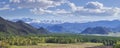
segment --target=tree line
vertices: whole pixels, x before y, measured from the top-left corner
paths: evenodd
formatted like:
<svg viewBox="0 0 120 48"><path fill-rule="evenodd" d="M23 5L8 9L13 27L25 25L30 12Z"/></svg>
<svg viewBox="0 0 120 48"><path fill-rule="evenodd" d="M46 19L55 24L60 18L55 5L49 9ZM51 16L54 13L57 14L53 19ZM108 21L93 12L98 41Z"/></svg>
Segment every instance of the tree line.
<svg viewBox="0 0 120 48"><path fill-rule="evenodd" d="M110 46L114 46L114 48L117 48L120 44L117 43L120 41L120 38L118 37L114 37L100 36L91 36L87 35L89 36L84 35L70 34L52 34L44 35L40 34L42 35L32 35L20 36L14 35L16 36L10 35L11 36L5 35L7 36L3 35L0 35L0 40L1 44L0 42L0 47L6 47L7 48L11 45L23 46L26 45L37 45L39 43L57 43L62 44L77 43L83 43L87 42L98 43L103 43L103 45Z"/></svg>

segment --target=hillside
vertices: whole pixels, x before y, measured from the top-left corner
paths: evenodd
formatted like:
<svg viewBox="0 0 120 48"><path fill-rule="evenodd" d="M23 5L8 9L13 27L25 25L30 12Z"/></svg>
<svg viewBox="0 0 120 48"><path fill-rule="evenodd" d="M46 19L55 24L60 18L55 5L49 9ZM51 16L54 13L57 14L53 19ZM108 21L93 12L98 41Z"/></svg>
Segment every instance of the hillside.
<svg viewBox="0 0 120 48"><path fill-rule="evenodd" d="M111 32L112 31L108 28L102 27L96 27L90 28L91 27L87 28L83 31L80 33L85 34L107 34Z"/></svg>
<svg viewBox="0 0 120 48"><path fill-rule="evenodd" d="M39 30L35 28L30 25L25 23L22 21L13 22L6 20L1 17L0 18L0 32L2 33L9 34L22 35L31 34L35 34L48 33L45 31L48 31L44 29L43 31L43 29L39 29ZM40 32L40 30L41 30L41 31Z"/></svg>

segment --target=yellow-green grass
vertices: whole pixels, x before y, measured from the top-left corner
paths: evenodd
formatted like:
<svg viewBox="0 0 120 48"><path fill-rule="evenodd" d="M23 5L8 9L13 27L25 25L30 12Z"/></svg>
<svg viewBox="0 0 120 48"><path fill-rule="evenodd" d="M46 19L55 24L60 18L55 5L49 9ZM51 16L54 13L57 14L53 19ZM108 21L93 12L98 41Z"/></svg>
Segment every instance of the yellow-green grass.
<svg viewBox="0 0 120 48"><path fill-rule="evenodd" d="M22 46L11 46L11 48L80 48L91 47L104 45L101 43L82 43L70 44L61 44L49 43L41 43L37 45Z"/></svg>

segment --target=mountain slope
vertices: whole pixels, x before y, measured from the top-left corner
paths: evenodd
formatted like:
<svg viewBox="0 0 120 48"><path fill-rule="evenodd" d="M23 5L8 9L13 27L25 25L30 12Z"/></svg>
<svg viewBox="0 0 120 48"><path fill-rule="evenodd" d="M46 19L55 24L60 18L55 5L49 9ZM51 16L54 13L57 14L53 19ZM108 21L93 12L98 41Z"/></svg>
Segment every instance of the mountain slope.
<svg viewBox="0 0 120 48"><path fill-rule="evenodd" d="M107 34L111 32L112 31L108 28L102 27L96 27L90 28L91 27L87 28L83 31L80 33L85 34Z"/></svg>
<svg viewBox="0 0 120 48"><path fill-rule="evenodd" d="M39 34L45 31L46 33L46 30L43 30L42 32L28 24L25 23L21 21L13 22L6 20L0 17L0 32L10 34L22 35L31 34Z"/></svg>

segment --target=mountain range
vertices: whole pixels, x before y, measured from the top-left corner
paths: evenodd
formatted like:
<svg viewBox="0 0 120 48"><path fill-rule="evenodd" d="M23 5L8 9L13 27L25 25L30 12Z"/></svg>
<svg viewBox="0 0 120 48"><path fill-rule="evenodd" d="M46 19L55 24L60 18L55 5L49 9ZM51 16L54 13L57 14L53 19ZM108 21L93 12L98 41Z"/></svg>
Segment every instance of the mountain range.
<svg viewBox="0 0 120 48"><path fill-rule="evenodd" d="M95 27L100 27L104 29L104 28L108 28L104 30L110 30L110 32L120 32L120 28L119 30L120 26L120 21L118 20L108 21L104 20L102 21L96 21L92 22L80 23L75 23L63 22L65 23L52 24L52 22L50 23L43 23L39 22L41 23L35 22L33 22L29 21L29 24L36 28L38 28L42 27L52 32L58 33L58 32L60 33L63 32L61 33L66 32L72 33L70 32L75 33L80 33L85 31L86 29L93 28L92 30L97 28ZM21 20L27 23L27 21L25 20L19 19L17 20ZM99 32L99 34L100 34L100 33Z"/></svg>
<svg viewBox="0 0 120 48"><path fill-rule="evenodd" d="M17 35L22 35L33 34L37 34L48 33L48 31L46 29L42 28L36 28L28 24L23 22L23 21L20 20L16 22L12 22L2 18L1 16L0 18L0 33L10 34Z"/></svg>

